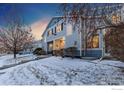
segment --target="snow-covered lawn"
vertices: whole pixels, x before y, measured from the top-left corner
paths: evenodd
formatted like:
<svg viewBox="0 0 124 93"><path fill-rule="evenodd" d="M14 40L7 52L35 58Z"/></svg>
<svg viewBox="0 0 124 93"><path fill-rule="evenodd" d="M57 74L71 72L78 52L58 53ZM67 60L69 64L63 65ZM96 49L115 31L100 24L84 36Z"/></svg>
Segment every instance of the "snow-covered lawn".
<svg viewBox="0 0 124 93"><path fill-rule="evenodd" d="M89 61L81 59L77 59L65 58L63 59L59 57L48 57L50 58L41 59L36 61L32 61L28 63L22 64L15 67L12 67L4 70L0 70L0 84L3 85L124 85L124 69L113 66L107 65L110 63L112 65L118 62L118 64L122 64L120 65L124 67L124 63L117 61L111 61L111 62L107 60L104 61L99 63L94 61ZM104 62L105 64L102 63Z"/></svg>
<svg viewBox="0 0 124 93"><path fill-rule="evenodd" d="M17 53L17 58L15 59L13 59L13 55L11 54L7 55L0 56L0 67L7 66L5 65L17 64L24 61L28 60L32 60L36 58L36 56L32 54L18 55Z"/></svg>

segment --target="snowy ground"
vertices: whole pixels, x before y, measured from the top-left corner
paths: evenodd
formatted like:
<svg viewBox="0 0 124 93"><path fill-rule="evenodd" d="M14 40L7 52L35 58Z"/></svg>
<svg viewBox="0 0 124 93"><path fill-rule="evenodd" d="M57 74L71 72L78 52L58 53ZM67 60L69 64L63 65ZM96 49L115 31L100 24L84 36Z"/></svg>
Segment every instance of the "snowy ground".
<svg viewBox="0 0 124 93"><path fill-rule="evenodd" d="M12 67L8 69L2 70L0 70L0 84L3 85L124 85L124 63L117 61L112 61L104 60L101 62L97 62L97 60L93 61L90 61L81 59L77 59L65 58L63 59L59 57L48 57L50 58L41 59L36 61L32 61L28 63L22 64L15 67ZM1 58L0 56L0 61L2 58L4 62L4 56ZM120 65L118 65L119 63ZM121 69L120 67L121 66Z"/></svg>
<svg viewBox="0 0 124 93"><path fill-rule="evenodd" d="M36 56L32 54L18 55L17 53L17 58L15 59L13 59L13 55L11 54L7 55L4 55L0 56L0 67L2 67L8 65L17 64L28 60L32 60L36 58Z"/></svg>

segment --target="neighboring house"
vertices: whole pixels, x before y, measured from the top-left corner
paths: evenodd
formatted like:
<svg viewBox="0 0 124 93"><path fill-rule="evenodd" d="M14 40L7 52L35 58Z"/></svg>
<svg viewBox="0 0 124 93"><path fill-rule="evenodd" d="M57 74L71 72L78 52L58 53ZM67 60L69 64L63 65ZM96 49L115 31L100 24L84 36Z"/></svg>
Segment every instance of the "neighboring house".
<svg viewBox="0 0 124 93"><path fill-rule="evenodd" d="M37 48L42 48L42 45L41 40L36 40L28 44L26 44L22 51L20 53L26 54L27 53L31 53Z"/></svg>
<svg viewBox="0 0 124 93"><path fill-rule="evenodd" d="M105 33L106 29L98 30L96 36L95 34L92 38L92 42L88 42L87 49L86 48L84 52L84 48L83 33L79 31L78 31L77 27L76 27L72 24L68 22L64 22L66 21L61 17L53 17L51 21L49 23L47 27L42 36L43 37L42 42L42 46L43 44L42 48L48 53L50 53L54 50L58 50L67 48L72 47L73 47L73 46L77 48L77 52L74 54L77 56L85 57L83 56L92 57L97 57L99 58L105 55L107 51L107 49L105 49L105 43L103 38L104 38ZM117 17L115 20L114 14L111 14L111 17L109 14L109 16L112 20L113 21L117 21ZM101 26L104 24L98 24L99 26L102 25ZM119 12L120 14L120 11Z"/></svg>
<svg viewBox="0 0 124 93"><path fill-rule="evenodd" d="M40 40L36 40L38 41L34 41L32 44L33 50L35 50L37 48L42 48L42 41Z"/></svg>

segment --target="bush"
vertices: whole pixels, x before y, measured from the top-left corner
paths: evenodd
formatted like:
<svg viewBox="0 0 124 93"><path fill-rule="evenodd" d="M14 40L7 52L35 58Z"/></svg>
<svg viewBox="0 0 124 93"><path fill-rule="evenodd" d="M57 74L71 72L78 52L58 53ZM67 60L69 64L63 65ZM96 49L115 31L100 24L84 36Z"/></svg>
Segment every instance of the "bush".
<svg viewBox="0 0 124 93"><path fill-rule="evenodd" d="M55 50L53 50L53 55L58 56L63 56L61 57L68 56L74 58L76 55L77 48L75 47L69 47L65 49Z"/></svg>
<svg viewBox="0 0 124 93"><path fill-rule="evenodd" d="M107 32L105 36L105 39L107 47L110 49L110 54L114 57L120 60L124 61L124 24L120 24L116 26L117 27L112 28L108 31Z"/></svg>
<svg viewBox="0 0 124 93"><path fill-rule="evenodd" d="M60 56L64 57L64 49L59 49L61 50L53 50L53 55L58 56Z"/></svg>
<svg viewBox="0 0 124 93"><path fill-rule="evenodd" d="M33 52L33 54L40 55L45 55L47 53L41 48L36 48Z"/></svg>
<svg viewBox="0 0 124 93"><path fill-rule="evenodd" d="M64 51L66 56L71 56L72 58L76 56L76 54L77 48L75 47L71 47L64 49Z"/></svg>

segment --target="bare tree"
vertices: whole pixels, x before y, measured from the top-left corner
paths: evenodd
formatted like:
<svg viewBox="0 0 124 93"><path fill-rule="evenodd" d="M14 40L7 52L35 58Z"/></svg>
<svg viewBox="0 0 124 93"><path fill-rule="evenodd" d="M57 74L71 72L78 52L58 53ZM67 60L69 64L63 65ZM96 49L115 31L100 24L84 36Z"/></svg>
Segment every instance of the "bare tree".
<svg viewBox="0 0 124 93"><path fill-rule="evenodd" d="M97 14L98 12L96 6L93 4L89 4L83 3L85 4L81 3L83 4L79 3L81 4L63 4L60 6L62 11L63 11L63 13L65 20L69 21L70 22L74 22L76 27L77 25L78 27L76 28L80 28L77 30L80 32L82 33L80 33L82 38L81 38L84 43L79 47L83 46L84 52L84 54L83 54L85 57L85 52L88 46L87 47L87 42L88 38L92 36L92 35L96 33L94 29L96 29L98 22L98 21L101 17L100 18Z"/></svg>
<svg viewBox="0 0 124 93"><path fill-rule="evenodd" d="M1 31L0 29L0 44L1 42L4 47L6 51L10 51L13 52L14 56L15 59L16 57L17 52L18 52L24 49L25 45L30 44L32 42L33 38L31 32L31 28L27 26L24 23L24 19L23 21L21 13L18 13L21 11L18 11L16 6L12 6L11 8L5 17L5 22L6 24L4 28L3 27Z"/></svg>
<svg viewBox="0 0 124 93"><path fill-rule="evenodd" d="M93 37L97 32L98 30L105 29L112 27L114 27L116 24L112 22L112 15L117 14L117 12L118 12L122 13L119 11L118 10L120 6L120 4L106 4L102 5L101 3L101 5L97 4L91 4L81 3L78 3L74 4L61 4L60 7L60 11L63 13L64 17L65 20L71 22L71 23L74 22L76 27L77 25L78 27L76 28L80 28L78 29L81 33L82 31L82 37L83 37L82 39L84 43L83 43L84 55L85 57L85 51L86 51L88 46L87 43L89 38L91 38L91 41Z"/></svg>
<svg viewBox="0 0 124 93"><path fill-rule="evenodd" d="M109 31L106 32L105 38L106 42L106 46L105 46L108 50L108 51L111 55L112 56L120 60L124 61L124 23L122 23L124 22L120 23L115 26L110 28Z"/></svg>

